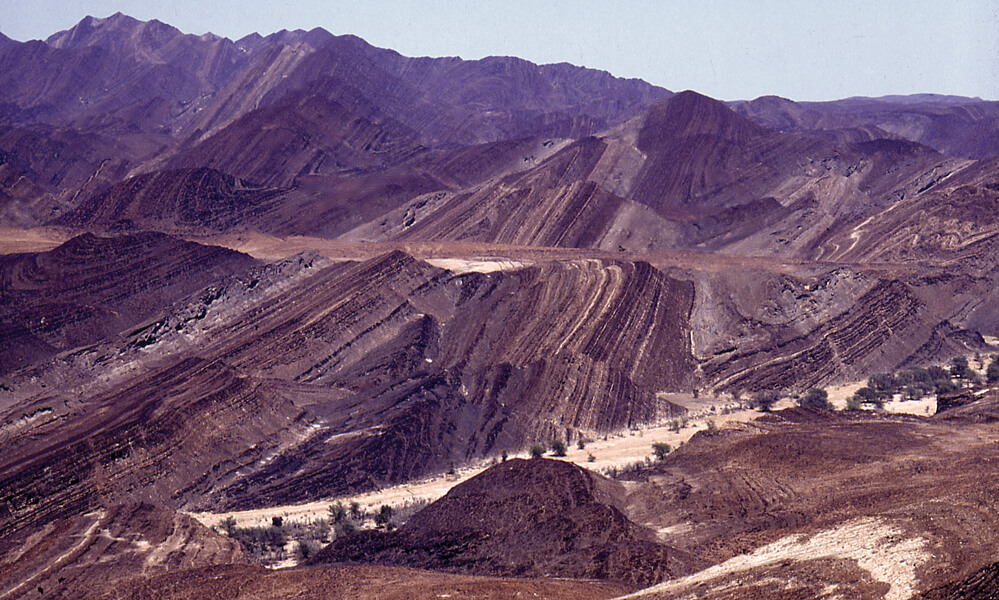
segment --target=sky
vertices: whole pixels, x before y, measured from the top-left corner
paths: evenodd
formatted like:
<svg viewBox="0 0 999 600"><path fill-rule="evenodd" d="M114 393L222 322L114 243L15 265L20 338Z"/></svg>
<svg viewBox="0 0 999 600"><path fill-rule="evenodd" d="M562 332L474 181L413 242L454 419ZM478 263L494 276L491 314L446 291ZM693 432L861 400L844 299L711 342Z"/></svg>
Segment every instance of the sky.
<svg viewBox="0 0 999 600"><path fill-rule="evenodd" d="M999 100L999 0L575 0L363 0L266 0L0 0L0 32L16 40L42 39L59 30L68 29L87 15L105 17L120 11L141 20L157 19L190 34L214 33L234 40L254 31L265 35L283 29L323 28L335 34L356 34L375 46L391 48L409 56L459 56L468 60L493 55L513 55L538 63L564 62L605 70L622 77L637 77L675 91L690 89L724 100L747 99L772 94L798 100L828 100L852 96L924 93L950 94Z"/></svg>

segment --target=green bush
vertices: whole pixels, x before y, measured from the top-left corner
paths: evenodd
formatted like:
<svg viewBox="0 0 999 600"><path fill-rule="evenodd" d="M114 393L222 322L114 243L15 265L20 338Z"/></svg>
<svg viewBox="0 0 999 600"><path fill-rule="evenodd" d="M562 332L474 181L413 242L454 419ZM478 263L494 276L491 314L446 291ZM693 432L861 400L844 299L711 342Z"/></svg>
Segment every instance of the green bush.
<svg viewBox="0 0 999 600"><path fill-rule="evenodd" d="M541 458L545 453L545 448L540 444L532 444L529 449L529 452L532 458Z"/></svg>
<svg viewBox="0 0 999 600"><path fill-rule="evenodd" d="M565 442L559 438L555 438L549 444L551 451L553 455L558 457L562 457L566 456L567 452L567 447Z"/></svg>
<svg viewBox="0 0 999 600"><path fill-rule="evenodd" d="M952 378L961 379L967 379L973 376L973 372L970 370L967 359L963 356L957 356L951 359L950 374Z"/></svg>
<svg viewBox="0 0 999 600"><path fill-rule="evenodd" d="M348 511L339 501L337 503L329 506L328 511L330 516L330 520L335 524L339 524L343 522L347 519Z"/></svg>
<svg viewBox="0 0 999 600"><path fill-rule="evenodd" d="M669 455L672 450L670 444L663 442L656 442L652 444L653 452L657 460L660 461L664 460Z"/></svg>
<svg viewBox="0 0 999 600"><path fill-rule="evenodd" d="M894 393L898 390L899 384L895 376L889 373L880 373L870 377L868 381L868 387L874 391L878 396L884 399L890 399Z"/></svg>
<svg viewBox="0 0 999 600"><path fill-rule="evenodd" d="M393 511L391 506L383 504L375 516L375 523L377 527L387 527L391 522Z"/></svg>
<svg viewBox="0 0 999 600"><path fill-rule="evenodd" d="M781 391L773 390L761 390L755 394L754 399L757 406L762 412L769 412L772 408L782 397Z"/></svg>
<svg viewBox="0 0 999 600"><path fill-rule="evenodd" d="M832 410L832 407L828 400L828 394L824 389L818 388L810 388L803 394L799 400L799 406L803 408L811 408L825 410Z"/></svg>
<svg viewBox="0 0 999 600"><path fill-rule="evenodd" d="M994 359L988 366L986 370L986 378L989 383L994 383L999 382L999 359Z"/></svg>

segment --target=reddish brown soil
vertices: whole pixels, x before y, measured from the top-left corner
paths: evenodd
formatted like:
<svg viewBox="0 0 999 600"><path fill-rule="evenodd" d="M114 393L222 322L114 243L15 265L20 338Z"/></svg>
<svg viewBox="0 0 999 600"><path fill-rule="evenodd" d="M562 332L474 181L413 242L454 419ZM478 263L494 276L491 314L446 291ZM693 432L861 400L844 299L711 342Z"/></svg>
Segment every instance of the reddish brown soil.
<svg viewBox="0 0 999 600"><path fill-rule="evenodd" d="M514 600L527 597L548 600L602 600L615 597L627 592L627 588L615 583L564 579L527 579L463 576L394 567L370 566L341 566L273 571L260 568L230 566L183 571L137 581L119 583L117 590L91 595L86 598L134 600L204 600L212 599L253 600L276 600L293 597L308 600L432 600L443 598L495 600Z"/></svg>

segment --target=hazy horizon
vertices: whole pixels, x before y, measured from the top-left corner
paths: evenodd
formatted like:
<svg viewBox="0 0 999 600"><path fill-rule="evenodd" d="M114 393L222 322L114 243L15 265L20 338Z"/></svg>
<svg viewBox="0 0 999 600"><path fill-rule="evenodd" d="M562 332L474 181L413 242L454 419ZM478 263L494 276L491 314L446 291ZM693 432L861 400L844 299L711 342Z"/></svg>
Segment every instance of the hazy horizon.
<svg viewBox="0 0 999 600"><path fill-rule="evenodd" d="M528 2L523 0L469 4L455 0L403 4L387 1L329 4L315 0L277 5L258 1L205 3L181 0L168 5L135 0L9 0L0 18L0 32L15 40L42 39L69 28L88 15L102 18L120 12L144 21L156 19L191 34L212 33L235 40L254 32L266 35L284 29L324 28L334 34L354 34L376 46L392 49L409 56L459 56L468 60L504 54L543 64L563 62L604 70L620 77L636 77L675 91L689 89L724 100L750 99L765 95L777 95L801 101L828 100L857 96L936 94L999 99L999 2L967 0L948 5L927 0L908 2L822 2L805 5L779 0L745 3L732 1L678 2L623 1L614 3L579 1Z"/></svg>

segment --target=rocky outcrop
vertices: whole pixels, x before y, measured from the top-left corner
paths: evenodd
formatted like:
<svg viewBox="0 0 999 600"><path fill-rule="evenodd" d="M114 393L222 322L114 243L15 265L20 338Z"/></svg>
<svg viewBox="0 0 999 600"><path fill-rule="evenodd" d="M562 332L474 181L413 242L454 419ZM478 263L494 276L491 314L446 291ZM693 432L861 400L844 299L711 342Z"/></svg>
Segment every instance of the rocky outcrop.
<svg viewBox="0 0 999 600"><path fill-rule="evenodd" d="M252 561L238 543L203 526L191 517L151 505L142 503L115 506L26 528L6 537L0 551L0 593L6 598L37 598L41 596L87 598L98 598L136 577L150 577L173 571L213 565L251 565Z"/></svg>
<svg viewBox="0 0 999 600"><path fill-rule="evenodd" d="M134 235L104 238L85 233L48 252L0 256L0 375L33 363L62 351L95 343L142 322L161 311L164 307L221 278L250 268L256 263L252 258L229 250L186 242L160 234L142 233Z"/></svg>

